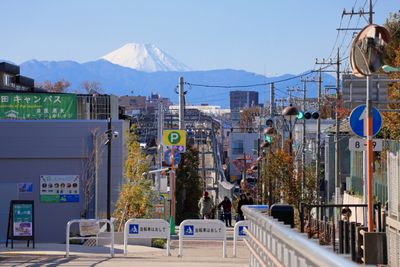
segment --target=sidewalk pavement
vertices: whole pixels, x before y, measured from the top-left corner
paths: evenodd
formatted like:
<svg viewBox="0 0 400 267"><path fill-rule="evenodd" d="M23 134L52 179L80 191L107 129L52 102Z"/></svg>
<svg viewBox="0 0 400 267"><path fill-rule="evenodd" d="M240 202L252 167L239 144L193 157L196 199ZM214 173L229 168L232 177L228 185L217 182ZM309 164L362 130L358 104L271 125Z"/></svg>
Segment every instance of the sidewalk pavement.
<svg viewBox="0 0 400 267"><path fill-rule="evenodd" d="M173 240L171 244L171 256L166 256L166 250L164 249L133 245L128 245L128 256L123 256L123 245L115 245L115 256L111 259L109 247L89 247L78 245L70 245L70 257L65 259L65 244L36 244L36 249L27 248L25 243L14 243L14 249L6 248L4 244L0 244L0 266L54 266L58 265L65 266L134 266L152 267L157 266L168 267L183 266L204 267L204 265L220 267L248 266L249 260L249 251L243 241L238 242L237 251L237 258L232 258L232 252L233 242L227 241L227 258L222 258L222 241L184 241L183 250L183 257L178 257L178 240Z"/></svg>

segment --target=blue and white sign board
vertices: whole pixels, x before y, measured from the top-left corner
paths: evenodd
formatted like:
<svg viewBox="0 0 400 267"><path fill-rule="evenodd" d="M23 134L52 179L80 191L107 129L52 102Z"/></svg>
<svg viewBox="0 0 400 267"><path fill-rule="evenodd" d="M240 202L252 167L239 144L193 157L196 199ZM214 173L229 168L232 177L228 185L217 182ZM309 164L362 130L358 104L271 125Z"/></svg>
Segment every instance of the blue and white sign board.
<svg viewBox="0 0 400 267"><path fill-rule="evenodd" d="M212 220L207 220L200 219L196 220L185 220L180 224L179 229L179 256L183 256L183 240L191 239L192 240L219 240L223 241L223 257L226 257L226 225L222 221L214 219Z"/></svg>
<svg viewBox="0 0 400 267"><path fill-rule="evenodd" d="M173 164L172 163L171 156L171 149L169 149L164 152L164 161L169 165ZM175 166L178 165L181 159L181 155L180 155L179 151L174 150L174 164Z"/></svg>
<svg viewBox="0 0 400 267"><path fill-rule="evenodd" d="M240 221L235 224L234 229L234 233L233 252L233 256L236 257L237 245L237 241L243 240L244 237L246 237L245 229L248 229L249 225L249 221L245 220L244 221Z"/></svg>
<svg viewBox="0 0 400 267"><path fill-rule="evenodd" d="M350 115L350 127L354 134L355 134L361 137L365 138L367 134L366 123L366 115L367 111L366 109L366 105L360 105L353 109L353 110ZM374 136L380 131L382 124L382 117L380 113L376 108L372 107L372 122L373 126L372 135Z"/></svg>
<svg viewBox="0 0 400 267"><path fill-rule="evenodd" d="M164 220L160 219L130 219L125 223L124 232L124 254L127 255L127 248L128 238L167 238L167 255L170 256L170 226L168 222Z"/></svg>
<svg viewBox="0 0 400 267"><path fill-rule="evenodd" d="M129 227L129 234L136 235L140 234L139 233L139 224L130 224Z"/></svg>
<svg viewBox="0 0 400 267"><path fill-rule="evenodd" d="M248 229L248 226L239 226L238 229L238 236L241 237L246 236L246 234L244 230L244 229Z"/></svg>

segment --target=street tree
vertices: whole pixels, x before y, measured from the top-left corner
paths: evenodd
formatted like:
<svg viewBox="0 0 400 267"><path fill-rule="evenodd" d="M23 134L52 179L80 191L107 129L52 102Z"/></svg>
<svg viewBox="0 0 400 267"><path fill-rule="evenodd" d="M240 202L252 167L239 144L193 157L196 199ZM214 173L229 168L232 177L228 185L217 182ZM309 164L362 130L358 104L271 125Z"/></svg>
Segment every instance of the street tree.
<svg viewBox="0 0 400 267"><path fill-rule="evenodd" d="M384 25L389 31L391 35L392 39L387 48L385 60L385 64L396 67L400 66L400 12L391 14L387 20ZM396 112L387 112L383 114L383 124L381 134L383 138L397 140L400 138L400 114ZM400 100L400 83L393 83L389 84L388 91L388 99L397 101ZM389 74L389 78L394 79L400 79L400 72L394 72ZM396 103L392 103L388 105L390 109L400 109L400 104Z"/></svg>
<svg viewBox="0 0 400 267"><path fill-rule="evenodd" d="M247 131L251 129L253 129L256 115L257 116L259 116L260 112L258 107L253 107L249 108L246 108L241 110L240 115L239 126L242 131Z"/></svg>
<svg viewBox="0 0 400 267"><path fill-rule="evenodd" d="M188 147L186 152L182 154L181 161L176 171L176 223L178 224L182 221L186 219L197 219L199 214L198 203L201 196L202 190L200 178L199 173L199 152L192 147Z"/></svg>
<svg viewBox="0 0 400 267"><path fill-rule="evenodd" d="M124 168L124 174L125 182L122 186L119 198L116 204L113 216L116 218L117 231L121 231L126 221L131 218L149 218L153 215L154 209L154 205L157 200L157 196L151 187L151 181L147 179L146 175L142 175L148 171L148 165L144 153L140 150L140 146L137 140L136 131L136 127L132 125L127 142L127 148L128 152Z"/></svg>
<svg viewBox="0 0 400 267"><path fill-rule="evenodd" d="M60 93L64 93L66 92L68 87L70 87L70 82L63 79L60 80L53 83L51 81L47 80L43 82L39 83L36 84L36 87L41 88L49 92Z"/></svg>
<svg viewBox="0 0 400 267"><path fill-rule="evenodd" d="M100 82L96 81L92 81L92 82L86 80L84 81L83 81L81 85L82 89L84 89L87 94L100 94L102 91Z"/></svg>

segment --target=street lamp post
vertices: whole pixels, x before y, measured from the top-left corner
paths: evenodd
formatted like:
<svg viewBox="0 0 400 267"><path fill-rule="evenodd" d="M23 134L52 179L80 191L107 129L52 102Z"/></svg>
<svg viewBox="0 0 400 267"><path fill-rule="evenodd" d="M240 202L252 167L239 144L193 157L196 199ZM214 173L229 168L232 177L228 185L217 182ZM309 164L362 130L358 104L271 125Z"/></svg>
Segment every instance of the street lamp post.
<svg viewBox="0 0 400 267"><path fill-rule="evenodd" d="M110 220L111 218L111 148L112 132L111 125L112 127L111 121L111 117L109 117L108 120L107 139L107 147L108 151L107 162L107 219ZM108 223L107 226L108 231L110 231L110 226Z"/></svg>
<svg viewBox="0 0 400 267"><path fill-rule="evenodd" d="M110 116L107 121L107 130L105 133L107 138L106 139L105 145L107 145L107 151L108 149L107 158L107 219L110 220L111 218L111 159L112 159L111 155L112 147L111 148L112 139L118 137L119 133L116 131L112 131L112 121ZM110 231L110 226L111 225L107 224L107 230Z"/></svg>

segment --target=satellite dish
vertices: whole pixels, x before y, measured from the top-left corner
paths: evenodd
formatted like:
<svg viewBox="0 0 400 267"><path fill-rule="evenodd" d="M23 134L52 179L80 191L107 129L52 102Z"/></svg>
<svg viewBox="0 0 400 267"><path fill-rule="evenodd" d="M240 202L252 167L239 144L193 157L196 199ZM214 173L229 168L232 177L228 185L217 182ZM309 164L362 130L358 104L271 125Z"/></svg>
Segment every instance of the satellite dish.
<svg viewBox="0 0 400 267"><path fill-rule="evenodd" d="M353 41L350 53L350 62L353 74L358 77L368 76L378 71L383 64L383 60L386 52L386 45L390 42L391 38L390 34L386 28L374 24L370 24L360 31L356 37Z"/></svg>

